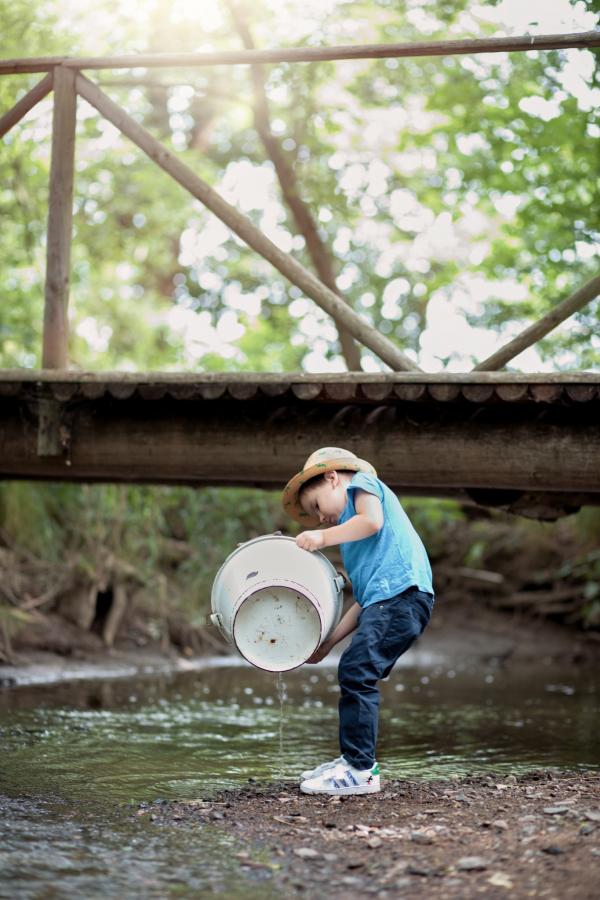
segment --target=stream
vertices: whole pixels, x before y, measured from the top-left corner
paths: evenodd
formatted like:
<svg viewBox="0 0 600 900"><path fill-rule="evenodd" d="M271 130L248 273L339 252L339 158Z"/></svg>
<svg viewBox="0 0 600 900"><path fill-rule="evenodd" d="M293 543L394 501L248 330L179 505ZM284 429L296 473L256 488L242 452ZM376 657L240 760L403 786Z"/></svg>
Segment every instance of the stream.
<svg viewBox="0 0 600 900"><path fill-rule="evenodd" d="M63 900L69 898L138 898L215 897L249 900L284 896L269 884L269 870L258 869L242 874L234 854L246 845L210 826L188 830L157 828L137 807L160 799L211 797L222 788L282 779L293 781L302 769L337 756L337 687L335 669L324 664L285 673L283 690L278 687L278 676L220 657L200 672L0 690L0 898L14 900ZM378 753L383 777L438 778L472 771L514 775L540 767L573 770L598 770L600 759L600 674L592 668L534 664L513 666L447 661L441 664L398 666L383 684Z"/></svg>

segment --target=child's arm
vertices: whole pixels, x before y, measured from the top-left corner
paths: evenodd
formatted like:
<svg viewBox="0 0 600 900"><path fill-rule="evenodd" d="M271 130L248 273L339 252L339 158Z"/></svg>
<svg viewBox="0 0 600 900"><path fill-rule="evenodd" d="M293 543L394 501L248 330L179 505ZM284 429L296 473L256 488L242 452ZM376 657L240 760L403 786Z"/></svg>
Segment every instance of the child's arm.
<svg viewBox="0 0 600 900"><path fill-rule="evenodd" d="M356 489L354 498L356 515L343 524L334 526L322 531L310 531L304 532L296 537L296 543L300 547L311 552L326 546L331 546L364 539L380 531L383 526L383 509L380 501L376 496L361 489Z"/></svg>
<svg viewBox="0 0 600 900"><path fill-rule="evenodd" d="M313 654L306 662L310 664L318 663L327 656L333 647L349 634L356 630L358 623L358 615L361 609L358 603L354 603L341 619L338 625L328 640L322 643Z"/></svg>

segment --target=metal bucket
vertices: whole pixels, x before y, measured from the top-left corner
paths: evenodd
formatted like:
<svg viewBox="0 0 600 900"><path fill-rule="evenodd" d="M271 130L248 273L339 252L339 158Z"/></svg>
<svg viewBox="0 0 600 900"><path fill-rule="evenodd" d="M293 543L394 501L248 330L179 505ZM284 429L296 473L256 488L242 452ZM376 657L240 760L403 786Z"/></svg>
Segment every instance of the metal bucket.
<svg viewBox="0 0 600 900"><path fill-rule="evenodd" d="M318 551L311 553L299 548L293 538L275 535L258 537L242 545L229 556L217 574L212 590L210 622L218 627L228 642L234 645L245 659L255 666L268 671L281 672L296 668L304 663L331 633L338 623L342 612L344 576L338 573L326 557Z"/></svg>

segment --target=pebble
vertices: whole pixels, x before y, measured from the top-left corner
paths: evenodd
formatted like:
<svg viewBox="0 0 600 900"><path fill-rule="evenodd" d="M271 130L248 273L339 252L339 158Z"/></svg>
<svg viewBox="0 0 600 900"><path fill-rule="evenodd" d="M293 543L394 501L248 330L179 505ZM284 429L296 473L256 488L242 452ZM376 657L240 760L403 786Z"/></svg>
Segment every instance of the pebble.
<svg viewBox="0 0 600 900"><path fill-rule="evenodd" d="M431 874L429 869L423 865L423 864L415 863L417 862L409 864L407 870L410 874L423 876L427 876Z"/></svg>
<svg viewBox="0 0 600 900"><path fill-rule="evenodd" d="M517 783L517 778L513 775L508 775L506 778L506 782L507 784L511 784L513 785Z"/></svg>
<svg viewBox="0 0 600 900"><path fill-rule="evenodd" d="M418 843L425 844L433 844L433 838L429 835L419 831L415 831L410 833L410 840Z"/></svg>
<svg viewBox="0 0 600 900"><path fill-rule="evenodd" d="M596 827L592 824L584 824L580 829L580 833L585 836L586 836L594 832L595 828Z"/></svg>
<svg viewBox="0 0 600 900"><path fill-rule="evenodd" d="M583 812L585 818L593 822L600 822L600 812L587 810Z"/></svg>
<svg viewBox="0 0 600 900"><path fill-rule="evenodd" d="M543 852L550 855L558 855L562 854L566 852L565 848L558 845L550 845L543 848Z"/></svg>
<svg viewBox="0 0 600 900"><path fill-rule="evenodd" d="M457 868L462 871L467 871L482 870L487 868L489 864L489 861L483 857L477 856L470 857L464 857L458 860Z"/></svg>
<svg viewBox="0 0 600 900"><path fill-rule="evenodd" d="M549 807L545 807L543 810L544 813L548 815L555 815L564 814L570 811L570 807L566 806L553 806Z"/></svg>
<svg viewBox="0 0 600 900"><path fill-rule="evenodd" d="M381 838L375 835L367 839L367 846L371 849L377 849L383 845L383 842Z"/></svg>
<svg viewBox="0 0 600 900"><path fill-rule="evenodd" d="M320 858L321 854L313 848L303 847L298 848L294 848L293 853L297 856L302 859L315 859Z"/></svg>
<svg viewBox="0 0 600 900"><path fill-rule="evenodd" d="M505 830L509 828L509 826L506 820L502 819L497 819L491 822L492 826L493 826L501 830Z"/></svg>

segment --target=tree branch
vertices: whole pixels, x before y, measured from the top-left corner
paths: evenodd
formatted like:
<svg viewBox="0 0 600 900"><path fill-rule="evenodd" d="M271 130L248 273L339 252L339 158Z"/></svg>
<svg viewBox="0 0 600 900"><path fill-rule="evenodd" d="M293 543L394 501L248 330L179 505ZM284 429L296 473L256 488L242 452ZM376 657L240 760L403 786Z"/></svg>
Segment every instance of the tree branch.
<svg viewBox="0 0 600 900"><path fill-rule="evenodd" d="M338 290L331 258L318 233L317 227L307 206L298 194L296 174L283 154L279 140L273 134L270 127L269 105L266 91L264 69L261 64L253 64L251 68L255 96L254 117L255 127L275 168L283 196L294 217L297 227L306 242L306 246L320 280L331 290L347 303L346 299ZM362 369L359 348L351 336L338 320L335 320L343 355L350 371L358 371ZM227 0L235 26L247 50L256 50L255 45L246 20L234 0Z"/></svg>

